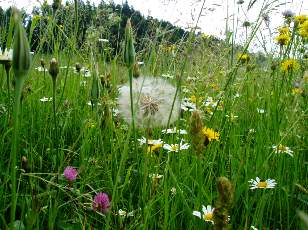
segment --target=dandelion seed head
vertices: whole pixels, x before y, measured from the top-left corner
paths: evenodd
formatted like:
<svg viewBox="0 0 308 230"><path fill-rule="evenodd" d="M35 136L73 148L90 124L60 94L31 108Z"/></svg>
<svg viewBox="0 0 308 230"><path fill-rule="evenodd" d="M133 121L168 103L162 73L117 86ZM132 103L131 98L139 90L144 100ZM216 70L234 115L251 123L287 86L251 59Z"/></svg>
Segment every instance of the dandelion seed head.
<svg viewBox="0 0 308 230"><path fill-rule="evenodd" d="M147 127L151 128L161 126L166 126L168 122L169 115L171 110L175 94L177 89L166 80L161 78L155 77L140 77L136 79L133 79L132 88L134 115L135 115L134 119L136 126L141 127ZM119 88L119 92L118 105L119 114L126 122L131 123L132 119L130 101L130 91L129 82ZM180 102L177 96L174 105L170 119L170 124L177 120L180 110Z"/></svg>

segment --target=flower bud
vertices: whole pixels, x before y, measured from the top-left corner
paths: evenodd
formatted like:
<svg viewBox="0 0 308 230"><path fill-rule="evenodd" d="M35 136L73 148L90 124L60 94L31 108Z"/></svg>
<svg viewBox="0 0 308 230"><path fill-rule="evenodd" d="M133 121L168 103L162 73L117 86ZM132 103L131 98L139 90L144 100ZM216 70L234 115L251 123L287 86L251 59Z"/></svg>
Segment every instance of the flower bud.
<svg viewBox="0 0 308 230"><path fill-rule="evenodd" d="M13 62L12 60L13 68L14 72L17 79L21 78L27 74L30 67L30 51L29 44L27 38L26 33L23 27L19 13L18 14L17 9L14 13L15 32L14 36L13 57Z"/></svg>
<svg viewBox="0 0 308 230"><path fill-rule="evenodd" d="M57 76L59 72L59 68L57 60L54 58L52 58L50 62L49 73L52 76L53 80L56 80Z"/></svg>
<svg viewBox="0 0 308 230"><path fill-rule="evenodd" d="M46 66L44 59L42 59L41 58L40 63L43 68L45 68L45 64Z"/></svg>
<svg viewBox="0 0 308 230"><path fill-rule="evenodd" d="M125 30L125 42L124 57L124 61L127 66L129 68L133 66L135 62L135 51L133 41L133 34L131 24L130 18L129 20L128 18Z"/></svg>

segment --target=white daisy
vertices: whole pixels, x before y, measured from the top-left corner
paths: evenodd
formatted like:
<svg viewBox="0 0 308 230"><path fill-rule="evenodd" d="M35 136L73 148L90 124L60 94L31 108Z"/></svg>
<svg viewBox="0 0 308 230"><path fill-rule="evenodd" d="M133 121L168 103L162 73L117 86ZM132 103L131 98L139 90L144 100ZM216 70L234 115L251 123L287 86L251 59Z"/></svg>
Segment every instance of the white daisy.
<svg viewBox="0 0 308 230"><path fill-rule="evenodd" d="M92 104L90 100L87 104L87 105L92 106ZM101 106L101 103L97 103L98 106Z"/></svg>
<svg viewBox="0 0 308 230"><path fill-rule="evenodd" d="M182 129L179 129L179 130L175 127L171 129L166 129L162 130L162 133L165 134L173 134L178 133L183 135L187 134L187 131Z"/></svg>
<svg viewBox="0 0 308 230"><path fill-rule="evenodd" d="M167 73L166 74L162 74L162 77L165 78L170 79L174 79L174 76Z"/></svg>
<svg viewBox="0 0 308 230"><path fill-rule="evenodd" d="M11 62L13 58L13 49L4 49L6 50L2 53L1 51L0 58L0 63Z"/></svg>
<svg viewBox="0 0 308 230"><path fill-rule="evenodd" d="M192 112L196 110L196 104L190 101L191 100L187 98L183 98L181 104L181 108L183 111L187 111Z"/></svg>
<svg viewBox="0 0 308 230"><path fill-rule="evenodd" d="M98 41L104 43L108 43L110 41L107 39L98 39Z"/></svg>
<svg viewBox="0 0 308 230"><path fill-rule="evenodd" d="M52 97L49 98L44 96L44 97L39 100L42 102L47 102L52 101Z"/></svg>
<svg viewBox="0 0 308 230"><path fill-rule="evenodd" d="M124 218L126 217L130 217L134 216L134 212L133 211L131 212L127 212L121 209L119 209L118 214L120 216Z"/></svg>
<svg viewBox="0 0 308 230"><path fill-rule="evenodd" d="M257 112L261 114L264 114L265 112L265 110L261 108L257 108Z"/></svg>
<svg viewBox="0 0 308 230"><path fill-rule="evenodd" d="M165 149L169 151L167 152L178 152L180 150L185 150L189 148L190 146L190 145L186 143L184 144L182 144L182 142L179 144L174 144L168 145L170 144L164 144L163 147Z"/></svg>
<svg viewBox="0 0 308 230"><path fill-rule="evenodd" d="M137 64L141 66L142 65L144 65L144 62L142 61L138 61Z"/></svg>
<svg viewBox="0 0 308 230"><path fill-rule="evenodd" d="M163 144L163 141L160 139L157 140L147 139L144 137L140 138L142 139L137 139L140 143L141 145L144 144L152 145Z"/></svg>
<svg viewBox="0 0 308 230"><path fill-rule="evenodd" d="M149 176L153 181L158 180L164 177L162 176L164 175L158 174L149 174Z"/></svg>
<svg viewBox="0 0 308 230"><path fill-rule="evenodd" d="M35 69L40 72L45 72L43 71L47 72L49 70L45 68L44 68L40 66L38 67L35 68Z"/></svg>
<svg viewBox="0 0 308 230"><path fill-rule="evenodd" d="M276 182L274 179L261 180L259 177L256 177L255 181L254 179L249 180L250 185L250 189L271 189L275 187L277 183Z"/></svg>
<svg viewBox="0 0 308 230"><path fill-rule="evenodd" d="M281 144L277 145L273 145L272 148L275 152L279 154L284 153L285 153L291 156L292 158L293 156L293 151L288 147Z"/></svg>
<svg viewBox="0 0 308 230"><path fill-rule="evenodd" d="M133 80L132 87L132 91L134 111L134 119L136 126L143 127L147 127L151 128L161 126L167 126L169 117L176 92L176 88L172 85L166 80L161 78L155 77L141 77ZM127 123L132 123L132 118L130 100L130 89L129 82L119 88L119 92L118 105L119 113ZM170 119L170 124L176 121L178 118L180 110L180 101L176 97Z"/></svg>
<svg viewBox="0 0 308 230"><path fill-rule="evenodd" d="M214 224L213 217L214 209L211 205L207 205L207 206L206 208L203 204L202 206L202 210L203 214L201 212L197 211L193 211L192 215L199 217L199 218L204 220L206 222L212 222L210 223Z"/></svg>

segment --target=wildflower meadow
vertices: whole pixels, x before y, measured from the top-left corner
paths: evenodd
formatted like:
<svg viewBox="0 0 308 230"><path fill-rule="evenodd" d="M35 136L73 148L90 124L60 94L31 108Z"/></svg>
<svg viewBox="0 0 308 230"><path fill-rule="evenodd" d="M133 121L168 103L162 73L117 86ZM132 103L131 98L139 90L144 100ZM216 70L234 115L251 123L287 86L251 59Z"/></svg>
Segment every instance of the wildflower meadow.
<svg viewBox="0 0 308 230"><path fill-rule="evenodd" d="M283 230L308 229L308 122L307 118L308 86L308 14L280 8L286 2L277 0L269 1L234 1L236 12L245 11L248 17L236 24L227 15L225 35L221 38L201 32L197 22L202 16L206 1L198 9L196 24L184 29L167 22L143 15L125 2L121 5L102 1L98 6L78 0L64 2L54 0L52 4L45 2L33 8L31 13L12 7L6 10L0 9L0 230L11 229L201 229L250 229ZM279 15L281 23L277 28L270 27L274 9L281 11ZM255 21L249 21L249 14L253 8L259 15ZM262 51L252 48L255 41L261 42ZM239 30L244 31L240 41L235 38ZM271 39L259 39L267 33ZM307 1L301 3L308 8Z"/></svg>

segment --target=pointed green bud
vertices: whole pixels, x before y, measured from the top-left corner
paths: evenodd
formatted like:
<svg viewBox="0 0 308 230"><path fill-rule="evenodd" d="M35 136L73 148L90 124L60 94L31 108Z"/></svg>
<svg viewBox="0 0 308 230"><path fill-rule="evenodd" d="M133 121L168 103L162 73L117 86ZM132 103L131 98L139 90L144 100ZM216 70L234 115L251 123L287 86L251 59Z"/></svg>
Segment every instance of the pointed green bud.
<svg viewBox="0 0 308 230"><path fill-rule="evenodd" d="M124 60L126 65L130 68L134 65L135 61L135 50L133 42L133 34L131 24L130 18L129 20L128 18L125 30L125 41L124 56Z"/></svg>
<svg viewBox="0 0 308 230"><path fill-rule="evenodd" d="M15 10L14 14L15 32L14 36L13 57L13 62L12 60L13 68L14 72L17 79L21 78L24 76L26 76L29 70L30 66L30 49L26 33L23 27L20 16L17 10Z"/></svg>
<svg viewBox="0 0 308 230"><path fill-rule="evenodd" d="M50 62L49 73L53 79L54 80L56 80L57 76L59 72L59 68L57 60L54 58L52 58Z"/></svg>
<svg viewBox="0 0 308 230"><path fill-rule="evenodd" d="M98 66L96 66L96 71L94 71L92 84L91 91L91 101L92 105L96 104L98 102L100 95L100 91L98 77L99 73L98 75Z"/></svg>

